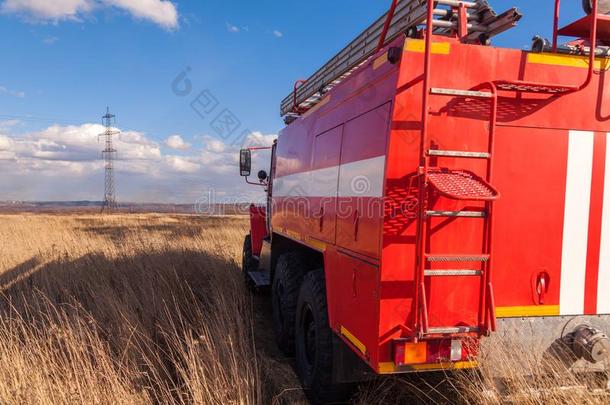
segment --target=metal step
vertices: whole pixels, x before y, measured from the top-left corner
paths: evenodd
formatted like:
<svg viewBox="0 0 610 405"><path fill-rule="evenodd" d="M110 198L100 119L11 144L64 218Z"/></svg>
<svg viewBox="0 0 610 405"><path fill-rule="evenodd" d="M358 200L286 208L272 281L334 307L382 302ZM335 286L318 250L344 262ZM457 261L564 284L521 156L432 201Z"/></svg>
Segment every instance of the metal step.
<svg viewBox="0 0 610 405"><path fill-rule="evenodd" d="M441 269L436 270L425 270L423 275L430 277L440 277L463 276L479 276L483 274L483 272L479 270L473 270L461 269L457 270Z"/></svg>
<svg viewBox="0 0 610 405"><path fill-rule="evenodd" d="M472 262L485 262L489 261L490 255L440 255L426 254L426 260L429 262L453 262L457 263Z"/></svg>
<svg viewBox="0 0 610 405"><path fill-rule="evenodd" d="M435 150L433 149L428 151L428 156L439 157L447 157L468 158L489 159L491 156L491 154L486 152L476 152L462 151L440 150Z"/></svg>
<svg viewBox="0 0 610 405"><path fill-rule="evenodd" d="M491 92L487 92L464 90L457 89L437 88L431 88L429 93L436 95L443 95L455 97L483 98L492 98L493 94Z"/></svg>
<svg viewBox="0 0 610 405"><path fill-rule="evenodd" d="M477 218L483 218L487 217L487 213L483 211L436 211L430 210L425 212L428 217L456 217Z"/></svg>
<svg viewBox="0 0 610 405"><path fill-rule="evenodd" d="M256 271L254 272L249 272L248 274L254 283L257 288L266 287L270 287L271 283L270 276L268 272L262 272Z"/></svg>
<svg viewBox="0 0 610 405"><path fill-rule="evenodd" d="M495 81L498 90L507 91L526 93L545 94L563 94L573 92L578 90L578 86L552 84L546 83L536 83L516 80L518 81Z"/></svg>
<svg viewBox="0 0 610 405"><path fill-rule="evenodd" d="M430 168L428 174L429 185L434 188L442 195L451 199L466 201L492 201L497 200L500 196L499 192L485 180L472 172L465 170L461 170L442 168Z"/></svg>
<svg viewBox="0 0 610 405"><path fill-rule="evenodd" d="M479 327L465 326L460 326L458 327L432 327L428 329L428 334L441 335L455 334L472 333L479 333Z"/></svg>

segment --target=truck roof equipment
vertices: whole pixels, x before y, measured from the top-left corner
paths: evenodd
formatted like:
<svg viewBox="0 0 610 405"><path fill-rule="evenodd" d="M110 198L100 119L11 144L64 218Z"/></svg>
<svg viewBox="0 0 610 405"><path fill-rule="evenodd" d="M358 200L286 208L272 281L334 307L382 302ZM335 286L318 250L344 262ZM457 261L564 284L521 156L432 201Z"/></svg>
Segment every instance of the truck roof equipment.
<svg viewBox="0 0 610 405"><path fill-rule="evenodd" d="M325 64L307 80L298 80L294 89L281 103L281 116L298 116L318 103L328 91L340 83L372 55L379 51L380 47L404 33L414 36L418 34L418 28L426 24L427 0L396 0L393 4L393 8L372 24ZM435 18L433 23L435 35L449 35L458 28L460 16L452 10L462 4L468 20L468 34L465 41L485 43L491 38L515 26L522 16L517 8L512 8L501 14L497 14L486 0L462 1L450 0L437 0L434 12Z"/></svg>

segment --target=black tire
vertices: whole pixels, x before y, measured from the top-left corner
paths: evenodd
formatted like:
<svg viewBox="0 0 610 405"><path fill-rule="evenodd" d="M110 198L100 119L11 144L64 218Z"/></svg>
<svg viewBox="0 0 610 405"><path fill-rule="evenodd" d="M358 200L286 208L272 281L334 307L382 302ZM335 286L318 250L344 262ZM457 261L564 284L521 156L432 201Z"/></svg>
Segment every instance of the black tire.
<svg viewBox="0 0 610 405"><path fill-rule="evenodd" d="M588 15L592 13L592 0L584 0L582 1L583 9L587 15L588 13Z"/></svg>
<svg viewBox="0 0 610 405"><path fill-rule="evenodd" d="M253 257L252 250L251 235L246 235L244 242L242 257L242 271L246 287L251 290L255 290L255 285L248 273L250 272L257 271L258 267L258 261Z"/></svg>
<svg viewBox="0 0 610 405"><path fill-rule="evenodd" d="M297 372L310 400L316 404L346 401L349 397L354 385L340 384L334 384L332 380L333 360L333 335L329 325L324 270L316 270L306 274L301 287L297 308L296 331L296 360Z"/></svg>
<svg viewBox="0 0 610 405"><path fill-rule="evenodd" d="M290 252L284 254L279 257L276 267L272 287L272 301L273 323L276 340L279 347L286 355L290 355L294 354L294 346L296 311L299 293L303 277L307 270L306 262L301 254L294 252Z"/></svg>

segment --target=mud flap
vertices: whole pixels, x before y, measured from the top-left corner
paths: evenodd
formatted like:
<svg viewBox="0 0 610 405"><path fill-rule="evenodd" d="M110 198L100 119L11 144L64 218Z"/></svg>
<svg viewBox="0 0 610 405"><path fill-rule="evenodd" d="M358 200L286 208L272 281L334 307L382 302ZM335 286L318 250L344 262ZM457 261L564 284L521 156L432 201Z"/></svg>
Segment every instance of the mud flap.
<svg viewBox="0 0 610 405"><path fill-rule="evenodd" d="M333 380L333 384L341 384L360 383L373 380L378 377L373 371L361 358L357 356L349 346L343 342L340 338L333 334L333 369L332 374Z"/></svg>

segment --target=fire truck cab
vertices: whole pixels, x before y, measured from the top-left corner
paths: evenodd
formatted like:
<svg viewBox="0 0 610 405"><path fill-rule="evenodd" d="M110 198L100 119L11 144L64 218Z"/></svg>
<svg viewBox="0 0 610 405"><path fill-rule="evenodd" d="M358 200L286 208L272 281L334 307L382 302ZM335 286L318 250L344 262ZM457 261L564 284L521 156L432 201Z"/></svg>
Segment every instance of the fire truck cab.
<svg viewBox="0 0 610 405"><path fill-rule="evenodd" d="M366 373L385 374L476 368L482 347L504 330L515 329L525 343L536 342L541 353L559 340L575 354L570 367L608 371L610 309L610 95L607 72L610 65L610 7L606 1L585 1L583 18L560 29L560 1L556 0L554 39L536 38L531 51L491 47L491 38L514 26L522 16L516 8L497 15L486 1L393 1L390 11L306 81L297 82L292 93L281 103L286 125L273 147L270 173L259 173L259 182L267 186L268 206L251 206L251 230L244 243L243 268L246 281L255 288L270 286L276 339L283 352L296 355L297 371L314 402L324 402L342 395L344 384L366 378ZM240 161L242 177L250 176L252 149L243 149ZM561 36L574 38L563 46L558 41Z"/></svg>

